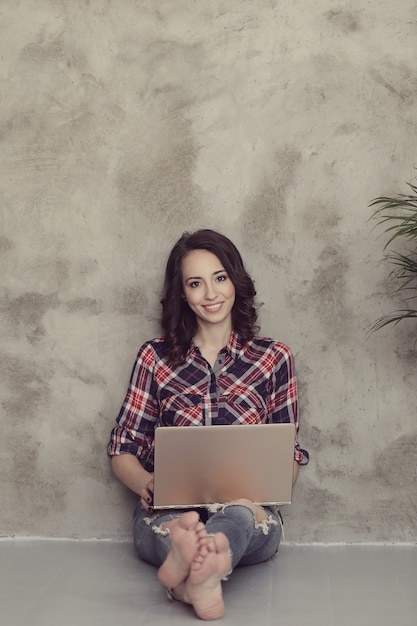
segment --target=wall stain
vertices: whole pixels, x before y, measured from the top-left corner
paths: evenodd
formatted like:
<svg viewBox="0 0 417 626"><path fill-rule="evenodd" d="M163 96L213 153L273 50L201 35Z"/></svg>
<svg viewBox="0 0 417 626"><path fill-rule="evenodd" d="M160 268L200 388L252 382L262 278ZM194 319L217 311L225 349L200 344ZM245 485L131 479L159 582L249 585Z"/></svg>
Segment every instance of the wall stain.
<svg viewBox="0 0 417 626"><path fill-rule="evenodd" d="M97 373L92 373L88 367L84 364L79 364L76 369L67 367L66 363L61 363L61 370L65 375L72 379L80 380L84 384L88 386L97 386L102 388L107 386L107 381L105 377Z"/></svg>
<svg viewBox="0 0 417 626"><path fill-rule="evenodd" d="M60 288L62 288L64 282L67 282L70 274L71 263L68 259L61 257L57 257L54 262L56 275L59 282Z"/></svg>
<svg viewBox="0 0 417 626"><path fill-rule="evenodd" d="M193 181L194 172L199 153L199 143L195 135L192 122L188 117L188 112L195 99L189 88L185 88L178 77L193 73L201 46L170 40L154 41L141 53L143 58L143 71L146 78L141 86L140 97L142 112L137 133L127 138L115 172L115 185L120 209L138 220L137 227L143 229L147 219L155 231L155 223L166 235L166 227L171 232L174 225L178 235L201 219L202 190ZM137 56L132 57L132 45L135 50L135 42L129 42L125 50L121 52L124 65L137 64ZM158 133L154 133L151 128L158 128Z"/></svg>
<svg viewBox="0 0 417 626"><path fill-rule="evenodd" d="M45 43L44 36L40 35L37 42L31 42L22 48L20 54L20 60L24 63L28 63L32 65L44 66L45 62L50 61L54 61L62 59L64 55L64 47L63 38L57 38L49 43Z"/></svg>
<svg viewBox="0 0 417 626"><path fill-rule="evenodd" d="M414 371L417 367L417 350L408 350L403 353L398 349L394 351L397 358L402 364L404 364L407 369L411 368ZM410 344L415 340L415 333L413 330L410 336Z"/></svg>
<svg viewBox="0 0 417 626"><path fill-rule="evenodd" d="M114 309L119 313L123 315L139 315L146 316L146 312L148 308L149 303L145 288L140 286L135 287L118 288L114 292Z"/></svg>
<svg viewBox="0 0 417 626"><path fill-rule="evenodd" d="M346 422L340 421L332 428L326 428L323 430L316 426L303 421L303 437L308 443L308 447L315 450L317 452L322 452L328 448L342 450L349 449L352 445L353 442L349 426Z"/></svg>
<svg viewBox="0 0 417 626"><path fill-rule="evenodd" d="M27 358L21 359L4 354L0 354L0 368L6 391L6 398L2 403L7 416L13 421L20 420L26 421L32 418L35 412L38 408L47 406L51 392L49 381L53 375L53 371L41 366L36 362Z"/></svg>
<svg viewBox="0 0 417 626"><path fill-rule="evenodd" d="M410 491L407 495L402 489L395 489L387 496L379 496L368 515L369 522L372 540L379 542L387 542L391 543L409 541L415 544L415 539L417 535L417 512L416 491ZM376 520L385 522L379 527Z"/></svg>
<svg viewBox="0 0 417 626"><path fill-rule="evenodd" d="M373 478L375 478L384 485L398 489L399 488L409 487L415 489L417 478L417 430L416 432L402 435L392 442L383 450L376 457L374 469L371 473Z"/></svg>
<svg viewBox="0 0 417 626"><path fill-rule="evenodd" d="M341 221L342 217L337 211L335 205L325 204L321 201L317 201L308 206L307 210L303 211L303 224L307 232L313 233L316 239L318 239L322 242L328 241L329 248L334 247L332 243L335 239L335 234L331 232L331 229L336 229ZM324 252L324 256L329 254L325 247Z"/></svg>
<svg viewBox="0 0 417 626"><path fill-rule="evenodd" d="M56 293L46 295L34 292L28 292L18 297L14 298L8 295L0 299L0 311L6 315L9 321L14 327L16 335L21 330L29 342L33 344L41 340L45 334L45 330L42 324L42 319L48 310L55 309L59 306L59 301Z"/></svg>
<svg viewBox="0 0 417 626"><path fill-rule="evenodd" d="M4 236L0 236L0 254L5 254L11 250L15 247L13 242L11 240Z"/></svg>
<svg viewBox="0 0 417 626"><path fill-rule="evenodd" d="M376 68L370 67L367 72L374 82L381 86L408 106L414 104L414 92L404 85L414 84L410 80L408 67L406 71L400 71L404 68L395 68L389 67L385 68L385 74L389 74L389 76L381 74ZM396 82L399 86L392 84Z"/></svg>
<svg viewBox="0 0 417 626"><path fill-rule="evenodd" d="M360 130L360 128L359 124L353 123L345 123L340 125L336 128L335 133L337 135L350 135Z"/></svg>
<svg viewBox="0 0 417 626"><path fill-rule="evenodd" d="M48 64L57 66L57 68L76 68L81 72L86 72L89 67L84 54L77 45L68 45L65 40L64 34L59 34L53 41L46 41L44 34L42 32L38 34L37 41L31 42L22 48L20 54L20 61L24 64L39 68L44 72L45 68Z"/></svg>
<svg viewBox="0 0 417 626"><path fill-rule="evenodd" d="M102 301L98 301L94 298L86 297L69 300L66 303L66 307L68 312L73 313L81 311L84 311L92 315L97 315L101 313L103 309Z"/></svg>
<svg viewBox="0 0 417 626"><path fill-rule="evenodd" d="M4 485L13 485L13 490L19 499L25 497L29 485L32 493L34 489L39 489L42 482L39 473L39 464L41 453L42 445L37 436L30 433L27 428L23 420L13 420L13 428L1 434L4 452L3 453L4 462L2 468L2 481ZM31 517L33 514L31 503L29 508ZM13 520L16 524L17 519ZM16 515L16 509L13 514Z"/></svg>
<svg viewBox="0 0 417 626"><path fill-rule="evenodd" d="M199 146L193 130L192 120L187 119L188 110L193 103L193 95L178 81L177 76L188 70L193 71L195 60L192 55L198 53L198 47L180 44L172 41L161 41L150 45L146 52L144 70L149 79L144 86L142 95L143 115L147 120L142 129L126 145L116 171L116 188L119 198L119 206L123 209L151 220L153 224L158 221L163 225L168 224L171 230L173 222L180 233L194 223L198 223L202 194L201 190L193 181L194 171L199 152ZM149 133L148 129L149 125L157 127L159 133Z"/></svg>
<svg viewBox="0 0 417 626"><path fill-rule="evenodd" d="M310 296L316 303L316 309L320 318L326 327L328 336L332 336L339 339L349 331L352 314L347 304L346 289L346 274L349 269L350 264L346 254L342 249L330 247L324 249L320 259L323 263L321 267L315 271L315 276L311 283Z"/></svg>
<svg viewBox="0 0 417 626"><path fill-rule="evenodd" d="M131 155L122 162L117 176L116 185L122 207L130 207L142 217L148 217L154 221L159 220L162 224L169 223L171 229L173 220L176 228L181 231L197 221L200 194L192 180L192 176L197 156L197 151L187 126L177 120L172 125L172 132L166 139L166 144L155 157L145 164L135 160Z"/></svg>
<svg viewBox="0 0 417 626"><path fill-rule="evenodd" d="M108 417L99 412L98 415L92 416L92 421L84 421L79 424L74 424L72 429L74 440L85 442L86 446L75 446L72 454L72 458L75 467L79 467L79 474L87 476L102 484L107 485L111 484L113 480L110 472L103 472L103 466L106 462L106 446L108 434Z"/></svg>
<svg viewBox="0 0 417 626"><path fill-rule="evenodd" d="M359 23L358 16L352 12L341 9L333 9L326 12L325 14L328 21L335 24L343 33L348 34L359 30Z"/></svg>
<svg viewBox="0 0 417 626"><path fill-rule="evenodd" d="M98 374L94 374L84 375L79 373L74 376L88 386L92 386L107 387L107 381L105 377Z"/></svg>
<svg viewBox="0 0 417 626"><path fill-rule="evenodd" d="M76 271L80 277L87 277L90 275L95 274L98 270L98 263L97 259L93 258L86 258L78 261L80 262L77 264Z"/></svg>
<svg viewBox="0 0 417 626"><path fill-rule="evenodd" d="M344 497L327 489L322 488L315 485L304 475L303 479L297 489L300 493L297 492L297 497L302 500L306 508L314 518L314 514L321 519L331 518L335 514L342 520L346 506Z"/></svg>
<svg viewBox="0 0 417 626"><path fill-rule="evenodd" d="M307 301L309 307L313 306L317 315L328 338L340 341L344 337L350 334L353 314L348 304L346 290L346 275L350 268L350 264L346 250L342 246L328 245L322 251L319 257L320 266L314 270L313 277L310 281L300 281L297 294L289 293L288 296L295 306L299 306L301 302L305 306Z"/></svg>
<svg viewBox="0 0 417 626"><path fill-rule="evenodd" d="M402 353L398 349L394 351L397 358L398 365L403 368L403 374L402 378L406 389L414 390L417 373L417 344L414 349L406 350ZM415 345L416 337L415 329L411 327L409 335L406 334L404 340L401 336L399 343L406 346ZM399 330L397 327L396 334Z"/></svg>
<svg viewBox="0 0 417 626"><path fill-rule="evenodd" d="M268 257L268 250L274 242L278 241L284 229L287 211L287 194L295 181L299 165L301 164L302 156L299 151L287 147L282 151L277 151L274 156L270 171L264 174L263 180L253 195L249 196L245 203L246 207L242 215L242 230L244 245L251 249L256 249L264 252Z"/></svg>

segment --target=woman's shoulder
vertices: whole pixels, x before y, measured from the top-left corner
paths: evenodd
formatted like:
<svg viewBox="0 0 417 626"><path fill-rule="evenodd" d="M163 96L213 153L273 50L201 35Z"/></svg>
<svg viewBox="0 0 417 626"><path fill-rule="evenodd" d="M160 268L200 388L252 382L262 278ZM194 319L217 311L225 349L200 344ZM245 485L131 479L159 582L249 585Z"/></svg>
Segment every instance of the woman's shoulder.
<svg viewBox="0 0 417 626"><path fill-rule="evenodd" d="M142 360L152 358L157 360L165 357L165 341L164 337L155 337L157 338L150 339L144 342L140 347L138 353L138 359Z"/></svg>
<svg viewBox="0 0 417 626"><path fill-rule="evenodd" d="M142 345L141 348L148 347L158 347L164 344L166 339L162 336L159 337L153 338L145 341Z"/></svg>
<svg viewBox="0 0 417 626"><path fill-rule="evenodd" d="M266 352L272 353L279 357L283 356L287 358L292 356L292 352L288 345L282 342L270 337L260 336L255 336L251 342L255 348L261 349Z"/></svg>

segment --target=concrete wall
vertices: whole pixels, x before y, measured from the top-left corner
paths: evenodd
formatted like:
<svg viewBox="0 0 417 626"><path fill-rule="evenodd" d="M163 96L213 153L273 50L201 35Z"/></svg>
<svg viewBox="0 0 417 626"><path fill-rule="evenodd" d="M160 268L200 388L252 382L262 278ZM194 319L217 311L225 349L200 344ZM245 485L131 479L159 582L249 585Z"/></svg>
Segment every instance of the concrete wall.
<svg viewBox="0 0 417 626"><path fill-rule="evenodd" d="M1 308L0 536L129 537L133 499L111 475L104 447L124 394L137 348L144 340L158 334L159 294L167 251L184 230L210 226L230 236L241 249L262 300L261 318L263 332L290 344L295 354L300 386L301 443L310 449L312 460L298 482L293 503L286 511L288 541L414 541L416 536L416 377L415 324L407 323L367 338L367 328L377 317L403 305L387 288L388 267L380 262L385 238L368 223L368 202L377 195L405 191L404 182L415 176L417 116L417 18L414 0L370 0L366 2L242 0L179 1L95 0L2 0L1 7L0 67L2 91L0 118L1 233Z"/></svg>

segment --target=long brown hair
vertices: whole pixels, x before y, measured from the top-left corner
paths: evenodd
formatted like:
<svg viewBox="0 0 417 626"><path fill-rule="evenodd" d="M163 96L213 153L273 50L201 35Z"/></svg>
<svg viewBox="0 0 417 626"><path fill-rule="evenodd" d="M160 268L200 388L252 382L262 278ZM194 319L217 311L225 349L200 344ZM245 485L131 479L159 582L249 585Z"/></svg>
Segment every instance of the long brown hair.
<svg viewBox="0 0 417 626"><path fill-rule="evenodd" d="M234 244L225 236L215 231L208 229L203 229L192 233L185 232L172 249L167 262L164 283L163 296L161 300L162 308L161 324L165 332L165 341L168 360L173 364L180 364L185 358L197 329L197 323L195 315L183 298L183 289L181 265L183 258L192 251L200 249L213 253L221 262L235 288L235 302L232 309L232 329L238 333L242 343L247 343L259 330L256 325L257 315L255 304L256 292L253 281L245 269L240 253Z"/></svg>

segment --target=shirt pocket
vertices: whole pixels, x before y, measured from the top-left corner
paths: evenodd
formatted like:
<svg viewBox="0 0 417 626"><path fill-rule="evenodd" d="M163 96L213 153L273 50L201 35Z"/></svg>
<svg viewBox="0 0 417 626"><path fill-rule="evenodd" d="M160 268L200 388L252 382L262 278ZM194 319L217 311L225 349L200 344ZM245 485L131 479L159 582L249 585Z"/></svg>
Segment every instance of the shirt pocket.
<svg viewBox="0 0 417 626"><path fill-rule="evenodd" d="M252 390L247 389L238 394L232 393L225 394L219 397L218 414L218 418L217 422L220 424L250 424L265 423L267 420L267 408L262 396Z"/></svg>
<svg viewBox="0 0 417 626"><path fill-rule="evenodd" d="M177 395L167 396L160 400L160 421L162 426L178 426L201 425L203 421L203 407L202 396L195 394L175 394Z"/></svg>

